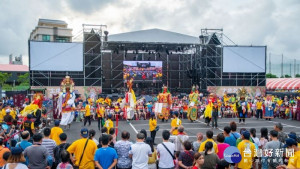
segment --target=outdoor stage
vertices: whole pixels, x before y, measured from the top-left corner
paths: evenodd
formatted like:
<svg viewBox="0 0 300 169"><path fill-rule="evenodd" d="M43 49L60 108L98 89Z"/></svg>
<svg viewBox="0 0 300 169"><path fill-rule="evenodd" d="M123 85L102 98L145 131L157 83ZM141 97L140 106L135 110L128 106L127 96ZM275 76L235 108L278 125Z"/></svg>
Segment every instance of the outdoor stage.
<svg viewBox="0 0 300 169"><path fill-rule="evenodd" d="M281 119L276 118L271 121L261 120L256 120L256 118L246 118L246 125L238 124L238 118L223 118L218 120L219 129L213 129L214 137L219 133L223 133L223 129L227 124L228 126L231 121L235 121L238 126L237 132L242 128L246 128L248 131L251 128L256 128L257 137L260 137L260 128L264 127L268 128L268 131L272 130L274 126L277 122L281 122L283 126L283 131L286 133L293 131L300 135L300 130L299 121L293 121ZM136 121L134 120L129 123L126 121L119 121L118 134L117 140L121 140L120 133L125 130L131 133L130 141L135 142L136 140L136 133L143 129L147 130L147 136L150 136L149 127L149 120L140 120ZM181 121L185 129L185 131L189 136L191 141L196 141L196 134L201 131L204 135L204 140L206 139L205 135L206 131L211 129L211 127L207 127L203 119L199 120L199 118L196 122L192 123L189 120L185 119ZM68 136L68 142L70 143L80 138L80 130L83 126L83 122L73 122L70 130L65 130ZM156 136L155 143L162 143L162 130L170 130L171 119L167 122L162 123L159 119L158 122L158 126L160 126L160 130L157 132ZM100 135L100 131L98 131L97 125L97 121L92 121L92 125L90 127L86 126L88 129L92 129L96 130L96 134L95 138L98 139ZM115 127L115 120L114 125Z"/></svg>

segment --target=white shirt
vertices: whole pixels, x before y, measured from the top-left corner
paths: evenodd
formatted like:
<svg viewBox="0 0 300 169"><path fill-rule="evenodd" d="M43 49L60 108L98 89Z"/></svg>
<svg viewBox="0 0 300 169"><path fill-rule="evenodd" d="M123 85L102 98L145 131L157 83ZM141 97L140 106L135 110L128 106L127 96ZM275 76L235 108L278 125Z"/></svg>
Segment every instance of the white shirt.
<svg viewBox="0 0 300 169"><path fill-rule="evenodd" d="M176 135L172 135L170 138L170 142L171 140L175 145L175 151L182 151L184 150L183 143L183 142L188 140L189 138L189 136L180 134Z"/></svg>
<svg viewBox="0 0 300 169"><path fill-rule="evenodd" d="M170 168L174 167L174 164L172 156L170 154L162 144L158 144L157 148L157 152L159 155L159 167L162 168ZM174 155L175 148L175 144L170 142L163 142L163 143L169 150Z"/></svg>
<svg viewBox="0 0 300 169"><path fill-rule="evenodd" d="M151 147L143 142L136 142L135 144L131 145L131 151L130 149L129 154L132 154L132 169L143 169L148 168L148 161L149 155L151 155L152 154Z"/></svg>
<svg viewBox="0 0 300 169"><path fill-rule="evenodd" d="M27 169L29 168L25 165L21 163L18 163L17 164L15 168L18 169ZM10 169L8 168L10 168L10 164L16 164L16 163L7 163L7 164L2 167L4 168ZM5 167L5 166L6 166L7 167Z"/></svg>

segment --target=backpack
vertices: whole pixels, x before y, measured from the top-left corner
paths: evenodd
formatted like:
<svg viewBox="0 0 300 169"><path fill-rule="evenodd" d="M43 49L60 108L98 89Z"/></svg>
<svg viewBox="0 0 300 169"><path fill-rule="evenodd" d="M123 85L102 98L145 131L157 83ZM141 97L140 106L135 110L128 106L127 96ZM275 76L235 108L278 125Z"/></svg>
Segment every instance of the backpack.
<svg viewBox="0 0 300 169"><path fill-rule="evenodd" d="M64 150L68 147L69 147L70 144L66 143L62 146L60 145L55 148L55 152L54 157L55 159L55 163L58 164L61 162L61 154L62 150Z"/></svg>

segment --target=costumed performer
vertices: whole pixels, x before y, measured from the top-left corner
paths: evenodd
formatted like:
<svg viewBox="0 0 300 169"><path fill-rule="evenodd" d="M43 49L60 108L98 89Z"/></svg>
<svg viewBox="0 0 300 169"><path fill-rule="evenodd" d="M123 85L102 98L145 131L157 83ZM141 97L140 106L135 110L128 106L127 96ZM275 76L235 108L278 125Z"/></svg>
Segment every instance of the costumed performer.
<svg viewBox="0 0 300 169"><path fill-rule="evenodd" d="M193 85L192 88L191 93L189 95L189 103L188 114L187 112L188 116L188 119L192 122L196 120L197 118L197 110L199 95L199 93L196 86Z"/></svg>
<svg viewBox="0 0 300 169"><path fill-rule="evenodd" d="M205 123L207 123L207 126L209 126L212 116L212 110L213 104L215 100L214 98L214 94L212 92L209 96L208 102L205 109L204 113Z"/></svg>
<svg viewBox="0 0 300 169"><path fill-rule="evenodd" d="M162 119L163 122L165 119L167 123L170 113L170 108L172 104L172 98L171 94L168 90L167 86L164 85L162 88L162 94L161 92L158 96L158 102L161 103L162 103L162 111L158 116L159 119Z"/></svg>
<svg viewBox="0 0 300 169"><path fill-rule="evenodd" d="M272 101L272 97L271 95L267 95L265 103L265 111L264 118L267 120L271 120L271 118L274 118L274 107L275 107Z"/></svg>
<svg viewBox="0 0 300 169"><path fill-rule="evenodd" d="M61 114L61 118L60 125L64 125L66 129L68 125L69 130L72 122L74 118L75 102L74 104L76 96L73 90L74 90L74 85L75 85L73 81L70 77L71 76L66 76L61 83L61 91L58 97L57 104L58 118Z"/></svg>
<svg viewBox="0 0 300 169"><path fill-rule="evenodd" d="M136 106L136 97L133 89L132 88L133 82L133 78L130 78L130 80L127 80L127 88L128 88L124 98L120 106L123 110L124 114L123 115L124 119L131 120L133 119Z"/></svg>

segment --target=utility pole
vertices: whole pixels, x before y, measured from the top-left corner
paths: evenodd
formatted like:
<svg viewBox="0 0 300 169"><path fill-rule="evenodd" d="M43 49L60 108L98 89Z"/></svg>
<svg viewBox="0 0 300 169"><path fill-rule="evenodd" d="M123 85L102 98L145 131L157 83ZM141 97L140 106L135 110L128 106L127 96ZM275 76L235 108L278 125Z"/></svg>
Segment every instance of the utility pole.
<svg viewBox="0 0 300 169"><path fill-rule="evenodd" d="M292 68L292 63L290 63L290 75L292 78L292 71L291 66Z"/></svg>
<svg viewBox="0 0 300 169"><path fill-rule="evenodd" d="M269 72L271 75L271 53L269 53Z"/></svg>
<svg viewBox="0 0 300 169"><path fill-rule="evenodd" d="M294 77L296 77L296 59L294 59Z"/></svg>
<svg viewBox="0 0 300 169"><path fill-rule="evenodd" d="M281 68L281 77L283 77L283 53L282 55Z"/></svg>

